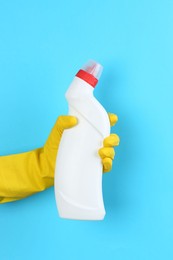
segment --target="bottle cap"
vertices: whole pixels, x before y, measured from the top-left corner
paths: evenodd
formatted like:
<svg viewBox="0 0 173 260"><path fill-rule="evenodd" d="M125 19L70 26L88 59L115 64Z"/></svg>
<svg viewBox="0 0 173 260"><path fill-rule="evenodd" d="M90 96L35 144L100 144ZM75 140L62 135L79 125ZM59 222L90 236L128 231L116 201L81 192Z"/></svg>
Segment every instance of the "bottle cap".
<svg viewBox="0 0 173 260"><path fill-rule="evenodd" d="M89 61L80 69L76 75L78 77L85 81L93 87L95 87L101 75L103 69L102 65L101 65L98 63L92 60Z"/></svg>

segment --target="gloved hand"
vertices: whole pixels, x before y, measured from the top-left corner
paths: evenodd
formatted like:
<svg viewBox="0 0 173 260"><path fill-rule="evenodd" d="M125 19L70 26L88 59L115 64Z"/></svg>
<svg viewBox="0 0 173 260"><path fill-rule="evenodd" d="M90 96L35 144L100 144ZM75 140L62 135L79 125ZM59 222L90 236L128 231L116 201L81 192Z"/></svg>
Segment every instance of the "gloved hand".
<svg viewBox="0 0 173 260"><path fill-rule="evenodd" d="M115 154L114 148L112 147L117 146L118 146L120 141L119 136L116 134L111 134L106 138L105 138L103 142L103 146L98 152L102 160L103 168L103 173L108 172L112 169L112 162L114 158ZM111 127L112 126L114 126L118 120L118 119L117 115L110 113L108 113L109 118Z"/></svg>
<svg viewBox="0 0 173 260"><path fill-rule="evenodd" d="M59 145L63 131L76 125L77 123L77 118L70 116L59 116L44 146L44 147L36 149L32 151L14 155L2 156L0 158L0 203L3 203L18 200L43 190L54 185L54 175L55 163ZM114 157L114 151L113 146L119 145L119 138L116 134L112 134L104 139L103 146L98 152L102 159L103 167L103 172L111 171L112 166L112 161ZM115 124L117 120L117 116L113 114L109 114L110 122L111 126Z"/></svg>

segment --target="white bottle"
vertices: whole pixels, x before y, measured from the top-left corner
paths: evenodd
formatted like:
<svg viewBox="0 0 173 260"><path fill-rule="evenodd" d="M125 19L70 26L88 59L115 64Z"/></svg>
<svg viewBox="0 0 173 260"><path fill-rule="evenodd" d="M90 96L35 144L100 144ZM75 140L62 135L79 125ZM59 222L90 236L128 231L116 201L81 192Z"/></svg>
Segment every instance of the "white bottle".
<svg viewBox="0 0 173 260"><path fill-rule="evenodd" d="M102 66L94 61L90 61L77 73L68 90L66 93L66 97L69 107L69 114L78 117L78 125L68 130L65 130L61 139L56 162L55 179L55 193L58 210L60 217L64 218L84 220L102 220L105 215L105 210L103 202L102 189L102 163L98 151L103 145L103 139L110 134L110 124L107 112L105 110L101 104L97 101L93 95L94 88L97 83L102 71Z"/></svg>

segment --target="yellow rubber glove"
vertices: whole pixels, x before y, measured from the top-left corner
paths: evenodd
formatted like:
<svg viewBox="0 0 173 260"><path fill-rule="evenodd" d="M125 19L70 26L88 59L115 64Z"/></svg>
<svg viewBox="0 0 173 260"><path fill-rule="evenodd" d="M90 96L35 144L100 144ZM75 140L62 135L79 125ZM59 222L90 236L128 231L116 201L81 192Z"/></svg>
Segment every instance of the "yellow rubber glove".
<svg viewBox="0 0 173 260"><path fill-rule="evenodd" d="M112 167L113 160L115 155L114 146L118 146L120 141L119 136L116 134L109 134L111 135L106 138L105 138L103 142L103 146L98 152L102 160L103 168L103 173L111 171ZM118 120L118 119L117 115L110 113L108 113L110 122L111 127L112 126L114 126Z"/></svg>
<svg viewBox="0 0 173 260"><path fill-rule="evenodd" d="M10 155L6 156L0 156L0 203L4 203L21 199L33 194L44 190L54 185L54 175L55 163L59 145L63 131L76 125L77 123L77 118L72 116L59 116L44 146L44 147L36 149L35 150L19 154ZM118 145L119 139L117 135L111 134L109 137L105 138L103 145L105 146L98 151L102 159L103 165L103 172L110 171L112 166L112 161L114 157L114 151L113 146ZM115 124L117 120L117 116L113 114L109 114L110 122L111 126Z"/></svg>

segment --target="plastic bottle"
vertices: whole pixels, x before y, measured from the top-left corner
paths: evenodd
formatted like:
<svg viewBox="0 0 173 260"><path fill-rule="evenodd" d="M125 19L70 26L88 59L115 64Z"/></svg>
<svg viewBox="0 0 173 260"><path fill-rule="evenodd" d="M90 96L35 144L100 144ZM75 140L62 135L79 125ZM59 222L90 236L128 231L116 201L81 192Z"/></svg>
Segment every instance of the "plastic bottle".
<svg viewBox="0 0 173 260"><path fill-rule="evenodd" d="M64 131L60 144L56 161L55 180L55 191L56 201L60 217L64 218L86 220L102 220L105 215L105 211L102 193L102 165L101 160L98 154L98 150L103 146L103 139L110 134L110 124L107 112L103 107L96 99L93 95L93 91L102 72L102 66L94 61L90 61L77 73L65 95L69 106L69 114L78 117L78 122L77 126Z"/></svg>

